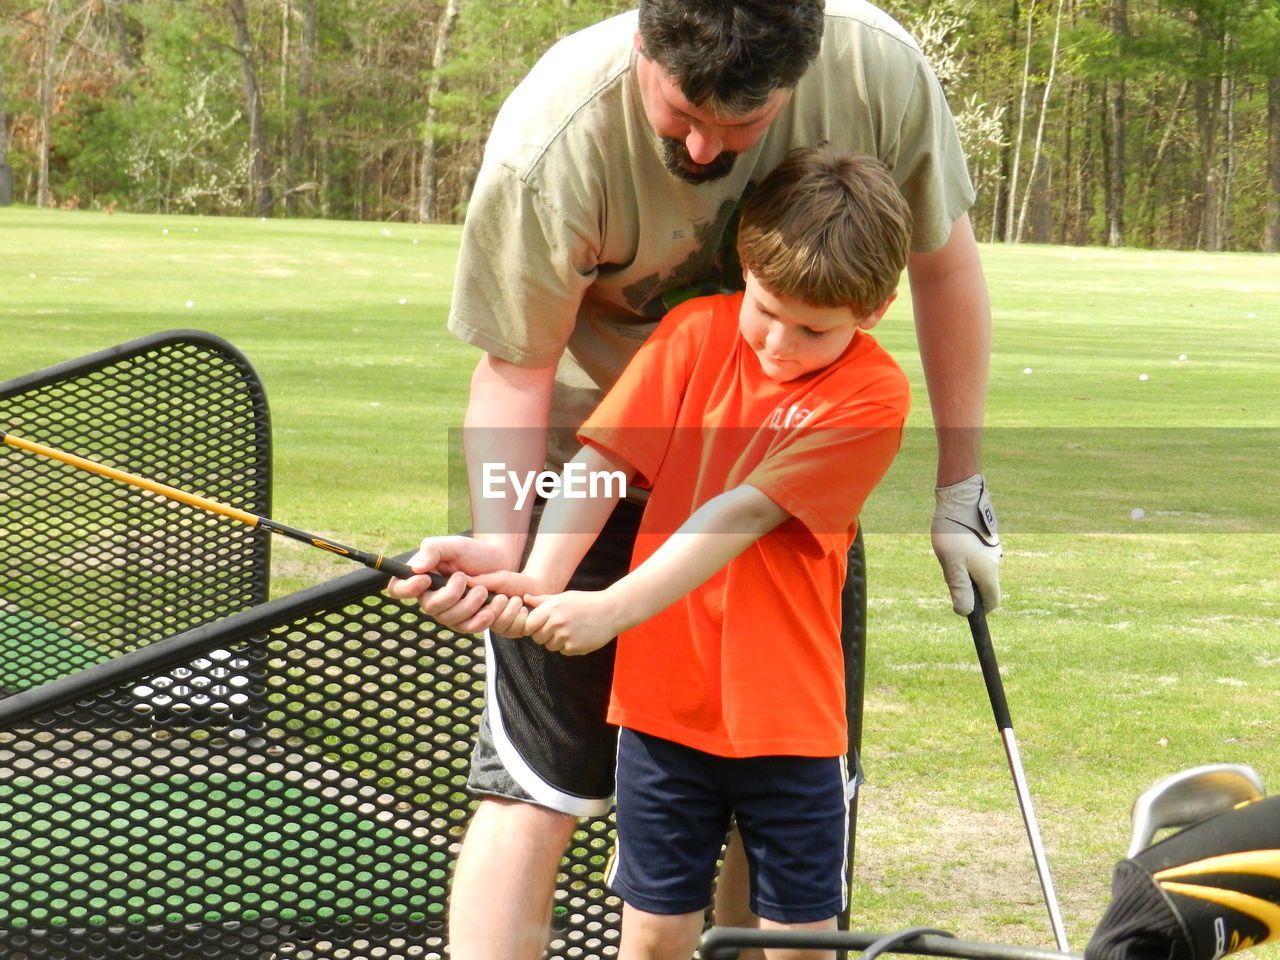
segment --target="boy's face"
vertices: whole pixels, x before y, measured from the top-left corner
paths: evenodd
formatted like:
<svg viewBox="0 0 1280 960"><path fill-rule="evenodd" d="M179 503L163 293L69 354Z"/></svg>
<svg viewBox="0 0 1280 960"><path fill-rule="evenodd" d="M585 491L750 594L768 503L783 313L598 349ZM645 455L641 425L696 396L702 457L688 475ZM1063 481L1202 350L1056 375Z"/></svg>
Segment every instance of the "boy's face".
<svg viewBox="0 0 1280 960"><path fill-rule="evenodd" d="M826 367L837 360L849 346L857 329L869 329L875 326L889 305L888 301L867 317L858 317L850 307L819 307L798 299L778 295L758 281L748 270L745 274L745 291L739 316L740 333L757 357L766 376L773 381L787 382Z"/></svg>

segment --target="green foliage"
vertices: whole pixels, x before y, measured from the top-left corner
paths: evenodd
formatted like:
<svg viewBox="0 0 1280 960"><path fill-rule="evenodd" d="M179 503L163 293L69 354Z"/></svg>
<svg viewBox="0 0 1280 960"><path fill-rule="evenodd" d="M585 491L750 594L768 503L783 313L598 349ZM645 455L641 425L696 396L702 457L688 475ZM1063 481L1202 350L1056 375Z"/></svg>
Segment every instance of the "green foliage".
<svg viewBox="0 0 1280 960"><path fill-rule="evenodd" d="M560 0L480 2L464 2L452 42L452 57L437 73L441 86L435 102L440 114L432 131L448 148L478 156L493 119L506 96L546 50L561 37L630 7L626 0L583 0L568 6Z"/></svg>
<svg viewBox="0 0 1280 960"><path fill-rule="evenodd" d="M940 75L968 153L979 201L970 215L983 239L1001 235L1014 189L1032 192L1043 239L1096 244L1108 239L1106 176L1114 134L1106 119L1124 84L1124 241L1143 245L1190 247L1214 240L1243 250L1261 247L1267 222L1265 79L1280 61L1280 7L1272 0L1168 0L1160 4L1129 2L1127 33L1114 33L1109 18L1114 0L1064 0L1062 44L1051 64L1057 0L895 0L885 8L919 36ZM461 218L496 109L537 58L560 37L632 5L626 0L460 0L444 64L432 69L445 0L345 0L245 0L264 112L275 214L406 221L418 217L425 149L434 151L436 211ZM121 0L107 4L58 5L66 22L55 49L51 179L55 205L240 215L248 209L248 117L242 69L226 4L217 0ZM7 52L3 79L17 198L36 202L45 8L6 1L0 5L0 42ZM1051 70L1056 75L1044 119L1041 177L1031 176L1031 143L1039 124L1043 90ZM314 42L309 42L307 12L315 8ZM1024 79L1027 111L1017 143Z"/></svg>

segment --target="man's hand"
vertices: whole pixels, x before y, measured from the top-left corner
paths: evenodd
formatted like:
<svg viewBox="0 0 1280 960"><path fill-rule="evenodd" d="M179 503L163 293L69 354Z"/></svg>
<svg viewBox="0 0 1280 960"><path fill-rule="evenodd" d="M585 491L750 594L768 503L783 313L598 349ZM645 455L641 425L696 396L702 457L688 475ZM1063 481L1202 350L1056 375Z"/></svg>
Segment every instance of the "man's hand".
<svg viewBox="0 0 1280 960"><path fill-rule="evenodd" d="M568 655L582 655L601 648L615 637L619 631L616 615L617 604L609 599L606 591L570 591L550 596L529 595L523 599L532 608L525 623L526 631L534 641L542 645L548 650Z"/></svg>
<svg viewBox="0 0 1280 960"><path fill-rule="evenodd" d="M931 528L931 540L951 594L953 610L964 617L974 611L973 585L977 584L985 609L994 609L1000 602L998 567L1002 554L995 515L981 474L976 474L958 483L935 488L936 506Z"/></svg>
<svg viewBox="0 0 1280 960"><path fill-rule="evenodd" d="M417 598L424 614L449 629L470 633L481 632L508 608L508 597L488 598L489 588L475 580L482 575L504 570L508 563L506 554L494 544L462 536L424 538L418 551L408 562L410 567L422 575L403 580L392 579L387 588L388 595L401 599ZM438 590L432 590L430 579L425 574L432 571L450 576L446 585Z"/></svg>

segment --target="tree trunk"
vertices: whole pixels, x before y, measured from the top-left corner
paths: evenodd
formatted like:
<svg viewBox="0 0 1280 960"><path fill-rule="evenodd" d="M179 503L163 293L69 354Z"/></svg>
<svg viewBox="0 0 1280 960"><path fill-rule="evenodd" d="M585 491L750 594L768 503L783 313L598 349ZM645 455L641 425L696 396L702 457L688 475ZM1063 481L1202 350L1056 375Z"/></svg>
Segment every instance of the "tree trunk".
<svg viewBox="0 0 1280 960"><path fill-rule="evenodd" d="M1220 157L1221 194L1218 207L1218 223L1217 232L1221 249L1228 249L1233 241L1231 218L1231 206L1235 175L1235 148L1236 144L1235 113L1236 81L1234 76L1228 75L1224 80L1220 113L1220 125L1223 132L1224 141Z"/></svg>
<svg viewBox="0 0 1280 960"><path fill-rule="evenodd" d="M7 206L13 203L13 181L12 170L8 161L8 125L5 98L5 56L6 50L3 40L0 40L0 206Z"/></svg>
<svg viewBox="0 0 1280 960"><path fill-rule="evenodd" d="M438 173L437 168L437 156L438 146L435 131L438 120L438 95L441 89L440 71L447 59L449 40L458 16L461 0L448 0L437 27L432 64L432 74L428 89L423 150L419 176L419 221L425 223L435 222L436 216Z"/></svg>
<svg viewBox="0 0 1280 960"><path fill-rule="evenodd" d="M1267 116L1268 170L1269 197L1267 211L1267 223L1264 248L1266 252L1280 253L1280 76L1271 76L1267 82L1268 97Z"/></svg>
<svg viewBox="0 0 1280 960"><path fill-rule="evenodd" d="M1220 234L1221 168L1219 153L1219 124L1223 77L1219 75L1209 79L1196 81L1194 85L1196 114L1199 139L1201 198L1197 247L1209 251L1221 251L1222 239Z"/></svg>
<svg viewBox="0 0 1280 960"><path fill-rule="evenodd" d="M1027 9L1027 20L1022 81L1018 115L1006 211L1006 219L1003 239L1007 242L1013 242L1015 238L1015 215L1017 208L1017 197L1023 135L1025 124L1030 82L1031 60L1035 0L1032 0Z"/></svg>
<svg viewBox="0 0 1280 960"><path fill-rule="evenodd" d="M288 158L289 178L303 179L302 173L304 152L310 133L310 104L314 94L313 72L317 33L318 0L306 0L302 44L299 52L298 77L298 103L289 137ZM288 217L296 214L300 186L286 179L285 210Z"/></svg>
<svg viewBox="0 0 1280 960"><path fill-rule="evenodd" d="M117 54L122 68L126 76L131 76L135 66L135 62L129 39L127 22L125 11L126 0L108 0L107 11L111 31L114 36ZM136 103L131 82L124 85L124 96L126 109L132 111Z"/></svg>
<svg viewBox="0 0 1280 960"><path fill-rule="evenodd" d="M1126 164L1126 81L1122 78L1107 83L1107 150L1104 157L1105 175L1105 207L1107 226L1107 242L1110 247L1121 247L1124 242L1124 219ZM1108 11L1108 27L1119 45L1128 39L1127 0L1111 0Z"/></svg>
<svg viewBox="0 0 1280 960"><path fill-rule="evenodd" d="M61 30L59 0L48 0L46 5L43 41L41 49L40 100L40 117L38 151L37 206L45 207L53 204L50 181L51 129L52 121L57 48Z"/></svg>
<svg viewBox="0 0 1280 960"><path fill-rule="evenodd" d="M1032 196L1037 187L1046 188L1048 181L1048 171L1043 168L1043 147L1048 110L1056 73L1059 49L1064 0L1059 0L1056 13L1049 71L1044 88L1040 113L1034 143L1031 170L1018 221L1015 240L1021 241L1026 227Z"/></svg>
<svg viewBox="0 0 1280 960"><path fill-rule="evenodd" d="M270 158L267 145L264 110L257 70L253 53L253 45L244 0L228 0L227 5L234 21L236 33L236 49L241 65L246 106L249 122L249 182L250 210L260 217L270 217L272 208L272 200L270 180Z"/></svg>
<svg viewBox="0 0 1280 960"><path fill-rule="evenodd" d="M1151 222L1150 233L1147 238L1147 245L1154 246L1156 241L1155 218L1159 200L1158 186L1165 158L1174 139L1177 126L1182 114L1192 81L1186 80L1181 85L1175 100L1170 109L1169 116L1153 158L1141 165L1146 171L1146 184L1142 199L1142 215L1140 219Z"/></svg>

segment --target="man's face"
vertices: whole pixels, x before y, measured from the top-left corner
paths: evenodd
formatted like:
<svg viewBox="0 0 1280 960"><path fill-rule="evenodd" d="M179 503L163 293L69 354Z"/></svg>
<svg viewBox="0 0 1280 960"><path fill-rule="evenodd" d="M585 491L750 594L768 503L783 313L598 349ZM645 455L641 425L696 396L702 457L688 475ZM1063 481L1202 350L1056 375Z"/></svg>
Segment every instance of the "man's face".
<svg viewBox="0 0 1280 960"><path fill-rule="evenodd" d="M696 184L719 179L729 173L738 154L748 150L758 142L789 100L791 91L776 90L761 108L744 115L719 115L707 108L694 105L686 99L676 83L662 67L641 53L637 66L637 76L648 122L663 143L664 160L669 171L685 181Z"/></svg>

